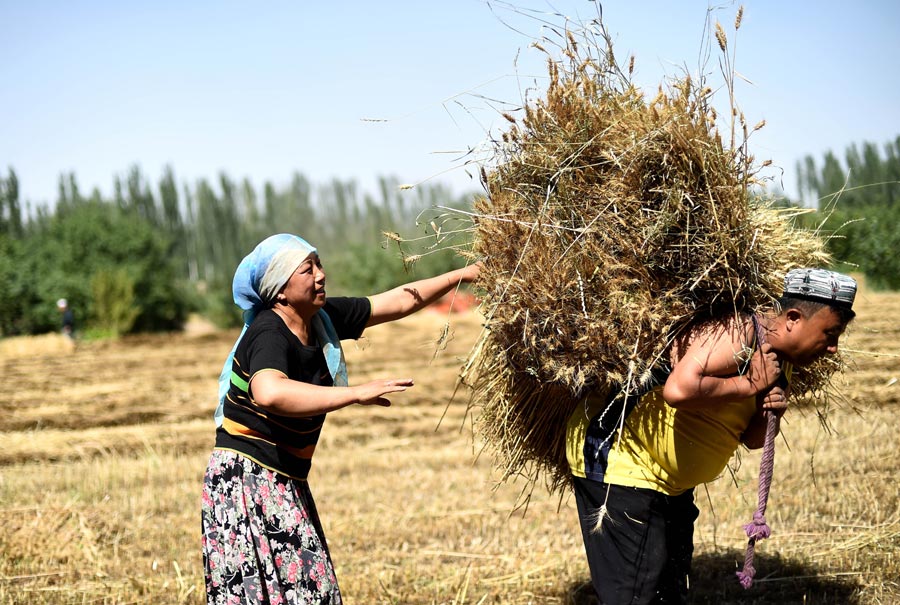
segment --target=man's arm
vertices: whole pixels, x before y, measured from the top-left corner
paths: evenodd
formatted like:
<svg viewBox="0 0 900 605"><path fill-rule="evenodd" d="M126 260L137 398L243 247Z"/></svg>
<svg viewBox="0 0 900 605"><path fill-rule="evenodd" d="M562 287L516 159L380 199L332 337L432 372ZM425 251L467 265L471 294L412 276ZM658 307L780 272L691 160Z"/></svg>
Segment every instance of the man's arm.
<svg viewBox="0 0 900 605"><path fill-rule="evenodd" d="M780 374L780 364L775 353L768 344L764 344L753 351L745 372L741 373L741 356L749 352L748 343L753 342L752 325L747 321L728 321L700 328L689 336L687 347L680 359L675 360L672 371L664 386L663 397L668 404L677 408L703 408L758 395L774 383Z"/></svg>
<svg viewBox="0 0 900 605"><path fill-rule="evenodd" d="M741 441L748 449L757 449L764 446L768 422L768 418L764 411L770 411L780 418L787 409L789 392L789 387L782 387L780 382L757 396L757 410L741 437Z"/></svg>

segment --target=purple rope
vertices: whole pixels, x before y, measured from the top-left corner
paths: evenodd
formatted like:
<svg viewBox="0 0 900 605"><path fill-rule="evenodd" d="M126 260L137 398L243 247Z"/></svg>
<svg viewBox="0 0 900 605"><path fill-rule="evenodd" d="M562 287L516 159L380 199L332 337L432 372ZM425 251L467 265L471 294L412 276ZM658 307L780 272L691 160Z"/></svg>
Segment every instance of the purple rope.
<svg viewBox="0 0 900 605"><path fill-rule="evenodd" d="M758 493L758 506L751 522L743 526L749 539L745 555L744 568L736 574L742 586L746 589L750 588L756 571L753 565L755 546L756 542L769 537L771 530L765 519L765 515L774 466L775 437L778 435L779 419L772 411L765 411L764 416L767 421L766 433L760 467ZM757 343L761 346L765 341L764 334L755 316L752 316L757 334Z"/></svg>
<svg viewBox="0 0 900 605"><path fill-rule="evenodd" d="M746 551L743 570L736 573L742 586L746 589L750 587L756 571L753 565L755 546L756 542L769 537L771 530L765 519L765 515L774 466L774 449L775 437L778 433L779 419L774 413L766 411L767 427L763 452L760 467L758 498L758 507L751 522L743 526L749 539Z"/></svg>

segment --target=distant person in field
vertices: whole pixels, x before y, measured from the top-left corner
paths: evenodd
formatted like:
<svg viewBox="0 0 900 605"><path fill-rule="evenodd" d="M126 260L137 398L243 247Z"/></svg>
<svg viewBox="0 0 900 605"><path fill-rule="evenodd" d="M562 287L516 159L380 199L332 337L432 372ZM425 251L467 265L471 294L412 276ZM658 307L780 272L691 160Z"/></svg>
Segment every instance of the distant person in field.
<svg viewBox="0 0 900 605"><path fill-rule="evenodd" d="M354 404L389 406L386 396L413 387L412 378L387 378L349 387L340 340L359 338L367 327L403 318L429 305L461 284L475 281L481 266L473 265L367 297L326 297L326 275L316 249L296 235L278 234L264 240L239 264L233 280L234 301L244 312L245 328L226 361L220 380L220 403L215 416L218 426L215 445L205 474L202 501L202 542L208 603L339 604L342 598L307 478L311 461L326 414Z"/></svg>
<svg viewBox="0 0 900 605"><path fill-rule="evenodd" d="M644 392L633 395L620 407L621 398L604 415L611 398L591 397L571 417L567 432L567 455L574 478L575 498L593 586L603 604L685 603L693 549L693 524L699 513L693 501L693 488L718 477L740 444L752 449L763 447L766 428L765 409L780 417L786 409L791 368L804 366L838 350L838 340L855 314L852 308L857 286L852 277L820 269L798 269L787 273L783 294L771 312L723 319L696 326L673 345L668 363L657 371ZM626 416L620 432L618 426L623 412Z"/></svg>
<svg viewBox="0 0 900 605"><path fill-rule="evenodd" d="M61 298L56 301L57 308L61 315L61 330L62 334L70 339L74 339L74 331L75 325L73 313L66 298Z"/></svg>

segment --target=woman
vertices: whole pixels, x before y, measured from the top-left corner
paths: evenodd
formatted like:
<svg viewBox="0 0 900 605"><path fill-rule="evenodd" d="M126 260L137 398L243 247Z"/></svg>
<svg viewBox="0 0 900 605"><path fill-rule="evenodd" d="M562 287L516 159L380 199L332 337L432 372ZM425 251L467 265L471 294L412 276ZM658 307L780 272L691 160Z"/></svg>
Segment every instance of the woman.
<svg viewBox="0 0 900 605"><path fill-rule="evenodd" d="M427 306L460 284L472 282L479 274L478 264L421 280L366 298L325 298L325 274L315 248L296 235L280 234L265 239L238 265L233 284L234 301L244 312L245 327L220 375L220 404L217 413L216 444L205 475L202 505L203 546L208 604L261 603L282 604L341 603L340 592L315 505L306 480L326 413L354 404L389 406L386 396L414 386L411 378L384 379L349 387L340 339L359 338L365 328L406 316Z"/></svg>

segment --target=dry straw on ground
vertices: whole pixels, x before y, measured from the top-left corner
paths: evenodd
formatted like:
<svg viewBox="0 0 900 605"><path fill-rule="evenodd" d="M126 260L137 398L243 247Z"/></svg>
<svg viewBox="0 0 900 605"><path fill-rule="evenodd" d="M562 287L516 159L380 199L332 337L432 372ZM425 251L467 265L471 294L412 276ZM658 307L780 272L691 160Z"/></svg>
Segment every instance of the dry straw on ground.
<svg viewBox="0 0 900 605"><path fill-rule="evenodd" d="M0 431L5 447L0 460L0 603L12 605L76 605L91 604L198 605L205 603L199 517L202 476L213 444L216 379L237 332L229 331L200 336L178 334L81 343L73 353L43 353L43 342L17 341L21 355L0 357L5 377L14 386L0 402ZM366 330L366 344L345 346L351 379L355 385L384 376L412 375L417 386L394 399L391 408L357 406L329 415L314 461L311 483L347 605L591 605L589 579L574 501L536 490L526 514L510 513L522 487L510 483L493 488L494 477L487 457L473 463L463 404L447 406L460 364L478 335L482 316L454 315L448 347L426 366L448 315L424 313ZM859 366L847 374L843 392L862 413L838 406L829 418L831 433L825 433L812 410L790 408L785 417L768 516L775 532L757 555L764 576L747 592L733 579L735 564L743 559L745 536L739 531L755 501L759 452L745 452L733 475L699 489L691 603L702 604L795 603L877 605L900 602L900 499L895 478L900 456L895 440L899 400L900 294L868 293L862 288L846 345L856 351L880 351L879 356L854 354Z"/></svg>
<svg viewBox="0 0 900 605"><path fill-rule="evenodd" d="M634 391L644 384L678 335L695 322L761 309L780 295L785 272L799 266L820 266L828 260L817 234L792 228L791 211L775 208L757 195L757 169L746 142L752 132L729 94L729 118L722 133L706 78L685 76L664 83L654 98L648 98L618 65L609 38L598 19L580 30L568 25L537 46L547 53L549 83L544 96L527 103L520 118L505 115L511 123L482 174L487 195L475 202L473 253L485 263L480 280L487 326L462 375L474 389L472 405L480 409L479 432L493 451L505 478L521 475L533 481L546 470L551 490L565 485L568 479L563 443L566 421L587 389ZM798 378L804 389L821 393L838 364L820 366ZM734 76L724 30L717 25L715 34L723 55L725 90L732 92Z"/></svg>

